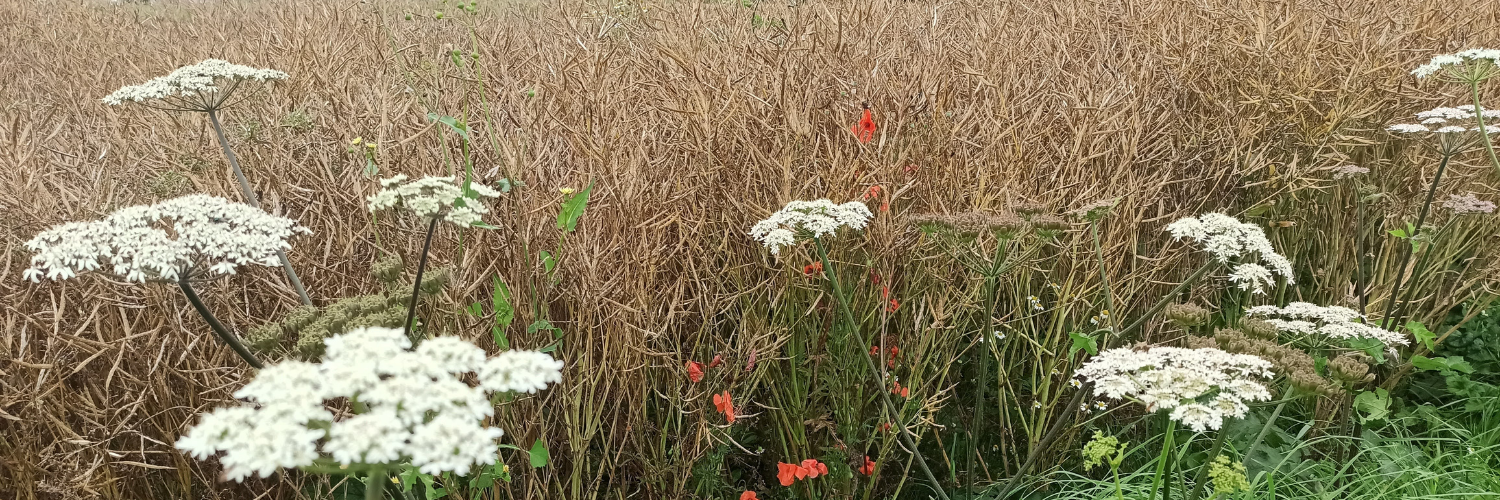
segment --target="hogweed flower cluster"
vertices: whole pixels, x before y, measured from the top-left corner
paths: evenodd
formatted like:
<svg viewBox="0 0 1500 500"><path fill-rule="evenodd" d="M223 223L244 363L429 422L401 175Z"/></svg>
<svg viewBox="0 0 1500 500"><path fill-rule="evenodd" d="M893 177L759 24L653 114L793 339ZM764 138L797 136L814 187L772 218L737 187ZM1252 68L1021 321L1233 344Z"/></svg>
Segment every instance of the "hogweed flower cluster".
<svg viewBox="0 0 1500 500"><path fill-rule="evenodd" d="M1332 178L1336 180L1360 176L1370 172L1369 168L1350 164L1348 165L1343 165L1332 169Z"/></svg>
<svg viewBox="0 0 1500 500"><path fill-rule="evenodd" d="M126 86L119 89L102 99L105 104L118 105L128 102L144 103L151 101L161 101L166 103L166 109L195 111L207 111L220 108L229 97L245 82L265 82L288 79L288 75L284 72L235 64L216 59L207 59L199 63L179 68L164 76L154 78L142 84Z"/></svg>
<svg viewBox="0 0 1500 500"><path fill-rule="evenodd" d="M768 248L772 254L778 254L782 247L794 245L799 239L810 236L815 238L834 234L841 228L846 227L856 230L863 229L873 215L865 204L858 201L836 204L826 198L810 201L792 201L767 218L754 224L748 234Z"/></svg>
<svg viewBox="0 0 1500 500"><path fill-rule="evenodd" d="M1233 259L1254 256L1264 265L1254 262L1241 262L1232 269L1230 278L1240 289L1259 294L1264 293L1266 288L1275 285L1275 276L1280 276L1289 284L1294 283L1292 266L1289 260L1275 251L1261 227L1253 224L1243 223L1233 217L1219 213L1208 213L1199 216L1180 219L1170 224L1166 228L1175 239L1189 239L1198 243L1219 262L1228 263Z"/></svg>
<svg viewBox="0 0 1500 500"><path fill-rule="evenodd" d="M1420 134L1424 133L1451 134L1479 132L1478 119L1492 120L1500 119L1500 110L1486 108L1477 111L1474 105L1467 104L1454 107L1439 107L1416 113L1419 123L1395 124L1386 129L1392 132L1407 134ZM1486 133L1496 133L1495 127L1486 126Z"/></svg>
<svg viewBox="0 0 1500 500"><path fill-rule="evenodd" d="M1449 210L1455 215L1478 214L1486 214L1493 213L1497 205L1493 202L1478 199L1474 194L1469 193L1464 195L1450 195L1449 199L1443 203L1443 207Z"/></svg>
<svg viewBox="0 0 1500 500"><path fill-rule="evenodd" d="M1193 348L1214 347L1231 353L1253 355L1271 363L1273 372L1285 378L1292 386L1305 391L1332 397L1340 397L1345 393L1340 385L1319 374L1314 359L1304 351L1275 343L1274 328L1253 319L1242 322L1242 329L1219 329L1213 337L1187 337L1187 345ZM1271 338L1265 338L1261 336L1266 330L1270 330Z"/></svg>
<svg viewBox="0 0 1500 500"><path fill-rule="evenodd" d="M1440 73L1444 76L1455 80L1466 81L1473 77L1454 73L1470 66L1475 66L1479 77L1487 76L1500 67L1500 50L1492 49L1477 48L1466 50L1451 54L1444 54L1433 57L1428 63L1419 66L1410 72L1417 78L1426 78Z"/></svg>
<svg viewBox="0 0 1500 500"><path fill-rule="evenodd" d="M1001 239L1007 240L1015 238L1026 228L1027 222L1014 214L1008 213L993 214L980 211L970 211L950 214L940 214L936 213L911 215L907 217L907 222L926 232L949 231L969 238L982 233L991 233Z"/></svg>
<svg viewBox="0 0 1500 500"><path fill-rule="evenodd" d="M270 214L251 206L204 194L194 194L157 203L123 208L98 221L65 223L42 232L25 244L26 248L37 253L31 260L32 267L23 272L23 278L37 282L44 275L50 279L69 279L80 273L106 269L130 282L173 281L209 273L221 275L234 274L239 267L249 265L279 266L277 252L289 248L288 239L297 234L311 234L309 229L299 226L294 220Z"/></svg>
<svg viewBox="0 0 1500 500"><path fill-rule="evenodd" d="M1270 305L1255 306L1246 311L1246 316L1262 318L1277 329L1281 331L1307 335L1317 335L1332 339L1375 339L1387 346L1407 345L1411 342L1401 333L1380 328L1376 326L1355 321L1367 319L1362 315L1351 309L1338 306L1321 306L1304 302L1292 302L1283 308Z"/></svg>
<svg viewBox="0 0 1500 500"><path fill-rule="evenodd" d="M1078 369L1077 375L1094 383L1100 394L1113 399L1133 399L1146 405L1149 411L1170 410L1169 418L1200 432L1221 427L1225 419L1243 417L1248 410L1247 402L1269 400L1271 394L1259 380L1272 376L1270 362L1252 355L1233 354L1214 348L1189 349L1170 347L1156 347L1145 351L1122 348L1108 350L1091 359Z"/></svg>
<svg viewBox="0 0 1500 500"><path fill-rule="evenodd" d="M203 415L198 423L175 446L201 460L221 452L225 477L239 481L252 474L267 477L278 469L308 466L328 458L342 465L387 464L407 461L429 475L450 471L463 476L473 467L495 463L502 429L482 426L482 421L495 413L487 392L535 392L560 381L562 363L541 352L509 351L488 359L481 348L453 337L433 338L412 349L410 341L399 328L364 328L326 339L326 355L321 363L286 361L263 370L234 396L251 402ZM325 399L347 398L365 409L341 421L325 408ZM471 372L479 384L475 388L461 381Z"/></svg>
<svg viewBox="0 0 1500 500"><path fill-rule="evenodd" d="M441 218L460 227L466 228L478 223L489 210L481 201L479 197L496 198L502 193L479 183L472 183L466 187L457 185L453 176L436 177L431 175L408 183L408 176L397 175L380 181L382 190L367 198L368 207L371 212L400 207L424 218Z"/></svg>

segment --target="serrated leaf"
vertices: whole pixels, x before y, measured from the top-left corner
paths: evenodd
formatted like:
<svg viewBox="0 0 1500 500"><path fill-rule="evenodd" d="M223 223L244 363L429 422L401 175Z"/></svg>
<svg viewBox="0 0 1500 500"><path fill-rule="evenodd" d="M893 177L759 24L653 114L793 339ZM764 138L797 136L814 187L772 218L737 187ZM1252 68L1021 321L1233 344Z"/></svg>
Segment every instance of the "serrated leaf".
<svg viewBox="0 0 1500 500"><path fill-rule="evenodd" d="M576 228L578 221L584 213L590 197L593 185L593 181L590 182L586 188L571 195L563 203L557 219L557 228L568 232L573 232Z"/></svg>
<svg viewBox="0 0 1500 500"><path fill-rule="evenodd" d="M1414 337L1431 352L1434 348L1434 341L1436 338L1436 334L1427 329L1421 322L1415 321L1409 321L1405 326L1414 336Z"/></svg>
<svg viewBox="0 0 1500 500"><path fill-rule="evenodd" d="M1411 365L1417 369L1427 371L1452 372L1458 372L1466 374L1470 374L1474 372L1474 367L1460 356L1442 357L1429 358L1425 356L1416 355L1411 358Z"/></svg>
<svg viewBox="0 0 1500 500"><path fill-rule="evenodd" d="M541 468L546 466L550 458L548 450L543 440L539 438L530 449L530 463L533 468Z"/></svg>
<svg viewBox="0 0 1500 500"><path fill-rule="evenodd" d="M1403 229L1397 229L1388 231L1392 236L1403 239L1408 238L1408 233Z"/></svg>
<svg viewBox="0 0 1500 500"><path fill-rule="evenodd" d="M1069 349L1069 357L1073 356L1078 350L1084 350L1091 355L1097 355L1098 348L1097 342L1093 337L1076 332L1070 332L1069 335L1072 341L1072 344Z"/></svg>
<svg viewBox="0 0 1500 500"><path fill-rule="evenodd" d="M1390 397L1388 391L1378 387L1375 391L1364 391L1355 397L1354 406L1360 413L1361 424L1377 420L1384 420L1389 414Z"/></svg>
<svg viewBox="0 0 1500 500"><path fill-rule="evenodd" d="M1346 343L1349 347L1363 352L1371 357L1378 363L1386 363L1385 352L1385 344L1379 340L1370 338L1354 338L1346 341Z"/></svg>

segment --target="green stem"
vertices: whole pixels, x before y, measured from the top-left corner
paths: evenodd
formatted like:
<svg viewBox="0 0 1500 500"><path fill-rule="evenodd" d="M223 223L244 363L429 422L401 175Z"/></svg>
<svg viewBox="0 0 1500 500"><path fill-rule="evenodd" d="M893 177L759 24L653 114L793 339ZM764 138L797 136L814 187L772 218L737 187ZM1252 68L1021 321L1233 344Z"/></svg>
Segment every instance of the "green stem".
<svg viewBox="0 0 1500 500"><path fill-rule="evenodd" d="M1117 326L1114 319L1115 313L1111 287L1108 275L1101 243L1099 227L1099 221L1094 221L1090 224L1096 257L1098 263L1106 311L1108 312L1106 322L1108 327L1112 330Z"/></svg>
<svg viewBox="0 0 1500 500"><path fill-rule="evenodd" d="M1204 489L1204 483L1208 478L1210 467L1221 451L1228 434L1227 430L1220 429L1214 443L1194 479L1193 485L1188 496L1188 500L1198 500L1201 491ZM1278 412L1280 408L1278 405Z"/></svg>
<svg viewBox="0 0 1500 500"><path fill-rule="evenodd" d="M222 150L229 162L247 204L256 208L260 208L258 200L240 167L236 156L231 149L229 145L215 110L211 109L207 112ZM304 305L312 305L309 294L291 265L283 250L278 249L276 253L289 282L293 287Z"/></svg>
<svg viewBox="0 0 1500 500"><path fill-rule="evenodd" d="M249 351L237 337L227 330L208 309L191 285L185 274L178 281L179 286L195 309L205 320L218 336L248 364L257 369L261 369L265 366Z"/></svg>
<svg viewBox="0 0 1500 500"><path fill-rule="evenodd" d="M404 324L404 334L410 339L415 310L420 294L423 274L425 269L432 239L438 221L438 217L432 217L426 232L424 244L417 269L412 295L410 299L408 311Z"/></svg>
<svg viewBox="0 0 1500 500"><path fill-rule="evenodd" d="M1500 157L1497 157L1495 150L1486 130L1486 126L1483 117L1484 108L1480 105L1479 90L1479 82L1478 79L1471 81L1471 96L1474 102L1478 132L1494 168L1500 173Z"/></svg>
<svg viewBox="0 0 1500 500"><path fill-rule="evenodd" d="M1445 152L1435 175L1430 185L1424 202L1419 212L1419 216L1416 223L1403 248L1402 257L1395 269L1397 274L1383 311L1381 327L1387 329L1391 328L1393 307L1394 307L1406 274L1405 268L1411 257L1413 252L1409 242L1419 235L1429 212L1436 190L1452 156L1452 153ZM1413 275L1413 282L1419 277Z"/></svg>
<svg viewBox="0 0 1500 500"><path fill-rule="evenodd" d="M986 275L985 294L985 305L982 327L979 333L980 345L986 347L979 352L980 359L977 379L975 414L970 433L970 452L966 469L966 493L968 498L973 498L973 492L976 458L981 449L979 439L983 432L986 405L985 401L987 388L990 378L989 363L991 356L988 347L995 337L992 333L994 312L998 301L998 283L1009 240L999 239L988 274Z"/></svg>
<svg viewBox="0 0 1500 500"><path fill-rule="evenodd" d="M900 420L900 413L889 397L884 381L880 380L880 371L870 356L862 354L859 356L866 361L869 376L874 383L875 389L887 411L891 413L895 423L895 431L902 444L911 452L918 466L928 481L932 483L933 490L941 500L948 500L948 496L920 453L905 426ZM847 298L842 289L834 266L821 240L814 237L815 245L846 323L861 348L867 345L861 329L853 314Z"/></svg>
<svg viewBox="0 0 1500 500"><path fill-rule="evenodd" d="M374 469L366 479L365 500L384 500L385 483L388 482L388 473L384 467Z"/></svg>
<svg viewBox="0 0 1500 500"><path fill-rule="evenodd" d="M1173 440L1175 428L1175 421L1163 414L1167 421L1166 431L1163 435L1163 444L1159 457L1156 471L1153 477L1152 486L1149 499L1155 500L1158 492L1163 488L1163 476L1167 474L1167 469L1170 453L1173 449Z"/></svg>

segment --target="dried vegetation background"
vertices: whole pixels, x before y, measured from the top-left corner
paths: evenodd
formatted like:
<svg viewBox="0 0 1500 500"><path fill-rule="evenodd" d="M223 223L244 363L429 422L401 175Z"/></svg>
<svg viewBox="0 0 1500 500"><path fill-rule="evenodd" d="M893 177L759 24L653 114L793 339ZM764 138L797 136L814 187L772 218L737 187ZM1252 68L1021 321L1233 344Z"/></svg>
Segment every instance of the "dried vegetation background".
<svg viewBox="0 0 1500 500"><path fill-rule="evenodd" d="M899 213L986 208L1028 199L1065 209L1104 197L1126 197L1107 242L1114 280L1157 285L1193 262L1164 248L1160 225L1180 216L1280 202L1274 213L1293 224L1272 231L1277 240L1315 242L1286 251L1321 289L1308 299L1343 300L1350 270L1322 264L1347 256L1348 217L1297 210L1299 197L1327 196L1328 168L1354 162L1387 178L1389 215L1407 210L1431 164L1387 143L1383 125L1447 101L1444 88L1416 88L1406 71L1434 54L1498 42L1500 3L1489 1L1076 0L764 3L753 9L733 2L599 3L484 2L472 16L439 2L265 1L127 3L0 1L0 236L0 498L216 498L295 497L295 474L242 484L216 482L216 464L191 460L170 447L196 414L226 402L248 374L170 287L118 285L98 276L36 285L19 279L30 257L20 244L49 225L194 191L239 198L203 117L99 103L112 90L209 57L286 71L292 78L226 113L247 174L269 207L315 230L289 253L316 300L358 295L374 286L365 271L377 254L362 199L374 189L348 142L356 136L379 141L382 174L444 173L458 147L425 114L469 115L475 134L476 171L493 180L509 172L526 185L500 204L497 231L472 232L457 263L458 232L440 231L433 255L461 271L434 311L449 311L485 297L495 272L514 282L540 266L516 242L549 248L559 188L596 183L594 201L563 257L564 281L547 306L569 337L565 384L508 408L503 426L514 443L547 436L558 464L536 473L516 462L515 498L687 497L681 477L649 451L661 438L701 444L704 428L662 436L639 410L666 387L680 384L681 361L694 353L777 356L761 309L803 262L776 263L744 233L750 224L792 198L852 199L876 183L898 193L876 223L871 253L901 259ZM235 275L203 291L213 309L241 332L297 304L277 269ZM385 248L414 256L421 229L382 221ZM863 102L874 108L881 130L863 147L848 132ZM474 339L490 335L483 322L433 312L440 329ZM477 47L484 80L453 66L445 50ZM520 331L531 318L524 312L511 333L514 345L534 348L551 340ZM1476 162L1455 171L1480 183L1490 175ZM1490 244L1473 251L1480 266L1493 262ZM1094 271L1080 261L1071 274L1086 282ZM1141 291L1122 300L1135 305L1155 298Z"/></svg>

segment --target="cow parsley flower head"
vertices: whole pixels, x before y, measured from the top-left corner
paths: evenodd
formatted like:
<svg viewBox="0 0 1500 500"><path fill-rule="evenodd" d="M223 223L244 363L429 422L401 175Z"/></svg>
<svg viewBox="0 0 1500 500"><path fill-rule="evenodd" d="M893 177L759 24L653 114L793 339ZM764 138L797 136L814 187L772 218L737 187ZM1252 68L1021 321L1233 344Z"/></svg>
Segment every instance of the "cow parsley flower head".
<svg viewBox="0 0 1500 500"><path fill-rule="evenodd" d="M398 207L404 208L421 217L428 218L441 218L460 227L468 227L480 222L483 215L490 211L479 198L492 198L500 196L501 192L479 183L470 183L467 188L455 183L455 178L451 176L440 177L428 176L411 182L404 174L380 180L382 190L367 198L368 207L371 212Z"/></svg>
<svg viewBox="0 0 1500 500"><path fill-rule="evenodd" d="M287 79L288 75L280 71L250 67L215 59L207 59L199 63L179 68L164 76L157 77L141 84L122 87L101 100L108 105L119 105L127 102L144 103L161 100L163 109L205 111L219 109L240 88L250 83L260 83Z"/></svg>
<svg viewBox="0 0 1500 500"><path fill-rule="evenodd" d="M1351 309L1338 306L1320 306L1305 302L1293 302L1284 307L1265 305L1253 307L1246 311L1246 316L1264 318L1265 322L1273 326L1278 330L1305 335L1318 335L1334 339L1348 339L1365 338L1377 340L1388 346L1398 345L1408 345L1411 341L1404 335L1369 324L1355 321L1366 319L1363 315Z"/></svg>
<svg viewBox="0 0 1500 500"><path fill-rule="evenodd" d="M1368 168L1350 164L1351 165L1343 165L1333 169L1333 179L1340 179L1356 177L1370 172Z"/></svg>
<svg viewBox="0 0 1500 500"><path fill-rule="evenodd" d="M1263 229L1256 225L1241 222L1233 217L1219 213L1208 213L1200 216L1179 219L1166 227L1175 240L1188 239L1198 243L1219 262L1226 263L1233 259L1251 256L1257 257L1263 265L1252 262L1243 262L1233 268L1230 277L1241 289L1263 294L1265 287L1274 285L1273 275L1282 277L1289 284L1294 283L1293 271L1289 260L1277 252L1266 237Z"/></svg>
<svg viewBox="0 0 1500 500"><path fill-rule="evenodd" d="M1443 207L1451 211L1454 215L1477 214L1486 214L1493 213L1496 208L1496 203L1479 199L1471 193L1463 195L1450 195L1449 199L1443 203Z"/></svg>
<svg viewBox="0 0 1500 500"><path fill-rule="evenodd" d="M1150 411L1170 410L1169 417L1199 432L1221 428L1225 419L1243 417L1248 410L1247 402L1269 400L1271 395L1261 381L1272 376L1271 363L1254 355L1233 354L1214 348L1189 349L1170 347L1157 347L1144 351L1123 348L1107 350L1091 359L1077 370L1078 376L1093 382L1100 394L1113 399L1132 399L1145 404Z"/></svg>
<svg viewBox="0 0 1500 500"><path fill-rule="evenodd" d="M842 227L848 227L855 230L863 229L873 215L865 204L856 201L837 205L825 198L812 201L792 201L766 219L758 222L752 226L749 234L777 255L782 247L795 244L798 239L806 236L819 237L836 233Z"/></svg>
<svg viewBox="0 0 1500 500"><path fill-rule="evenodd" d="M1477 133L1479 129L1479 118L1486 120L1485 130L1486 134L1496 133L1497 129L1491 120L1500 119L1500 110L1484 108L1476 112L1476 107L1470 104L1451 107L1439 107L1416 113L1418 123L1398 124L1387 127L1388 131L1401 134L1437 134L1444 139L1452 139L1454 135Z"/></svg>
<svg viewBox="0 0 1500 500"><path fill-rule="evenodd" d="M408 461L426 474L468 474L472 467L494 464L503 430L482 425L485 418L494 415L488 392L534 392L561 381L562 363L541 352L511 351L487 359L482 349L456 338L440 337L427 340L415 348L399 328L359 328L325 340L325 357L319 364L290 360L264 369L234 396L247 400L245 405L218 409L201 417L200 422L177 442L177 447L201 459L221 453L226 477L237 481L254 474L265 478L279 468L308 466L321 457L343 464L387 464ZM341 398L359 402L366 408L361 413L339 420L324 408L325 400ZM462 382L473 372L477 387Z"/></svg>
<svg viewBox="0 0 1500 500"><path fill-rule="evenodd" d="M1476 48L1466 50L1452 54L1444 54L1435 56L1427 63L1419 66L1410 73L1419 78L1426 78L1443 71L1448 70L1445 76L1457 80L1463 80L1464 76L1452 73L1468 67L1478 66L1476 70L1481 72L1494 70L1500 63L1500 50L1492 49ZM1479 74L1484 77L1484 72Z"/></svg>
<svg viewBox="0 0 1500 500"><path fill-rule="evenodd" d="M26 248L36 253L23 277L37 282L44 276L50 279L67 279L83 272L105 270L132 282L155 280L171 281L210 274L234 274L238 267L248 265L279 266L277 251L289 248L288 239L297 234L311 234L291 219L269 214L257 208L204 194L194 194L157 203L123 208L98 221L65 223L42 232L26 243Z"/></svg>

